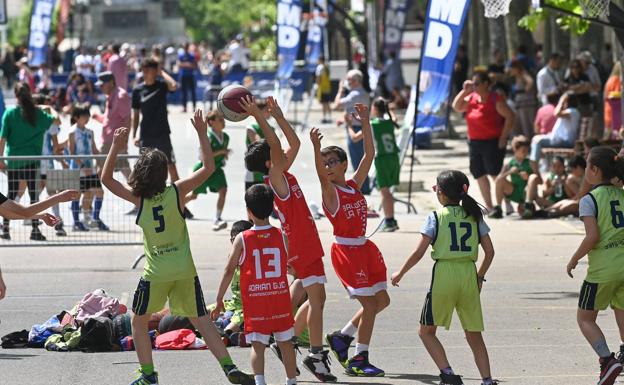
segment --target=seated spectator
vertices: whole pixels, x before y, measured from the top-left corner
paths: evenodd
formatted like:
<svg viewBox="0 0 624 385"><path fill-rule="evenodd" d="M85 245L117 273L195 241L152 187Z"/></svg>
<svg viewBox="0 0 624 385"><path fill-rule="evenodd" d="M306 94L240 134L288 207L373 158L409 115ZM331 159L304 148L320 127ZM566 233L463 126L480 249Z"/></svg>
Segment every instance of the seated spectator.
<svg viewBox="0 0 624 385"><path fill-rule="evenodd" d="M568 169L569 175L566 179L565 190L568 198L555 203L546 210L546 213L549 218L554 218L569 215L573 215L578 216L578 207L580 199L591 190L591 186L584 181L584 177L586 165L586 161L583 156L577 155L568 161Z"/></svg>
<svg viewBox="0 0 624 385"><path fill-rule="evenodd" d="M560 99L554 111L554 113L557 118L553 129L550 133L543 135L536 135L532 140L530 158L531 161L537 163L541 156L541 149L547 147L558 147L573 148L576 140L580 124L580 120L581 116L577 107L577 100L574 98L569 98L566 92Z"/></svg>
<svg viewBox="0 0 624 385"><path fill-rule="evenodd" d="M512 143L512 147L514 155L510 161L503 169L501 173L497 176L495 183L497 204L491 213L489 218L503 218L501 205L504 198L519 204L518 208L519 212L523 210L526 194L527 181L530 175L537 172L532 167L528 158L530 143L526 137L521 135L513 138Z"/></svg>
<svg viewBox="0 0 624 385"><path fill-rule="evenodd" d="M541 196L538 191L541 180L539 174L530 175L527 190L527 199L522 217L524 219L529 219L537 215L535 203L543 210L562 200L568 198L567 192L565 188L567 177L564 158L560 156L556 156L551 165L551 170L546 180L542 182ZM541 213L547 213L541 209ZM544 217L547 215L540 215Z"/></svg>
<svg viewBox="0 0 624 385"><path fill-rule="evenodd" d="M539 108L535 117L534 126L534 131L535 135L544 135L549 133L552 131L557 119L557 117L554 112L554 111L559 99L559 93L547 94L547 104L546 104Z"/></svg>

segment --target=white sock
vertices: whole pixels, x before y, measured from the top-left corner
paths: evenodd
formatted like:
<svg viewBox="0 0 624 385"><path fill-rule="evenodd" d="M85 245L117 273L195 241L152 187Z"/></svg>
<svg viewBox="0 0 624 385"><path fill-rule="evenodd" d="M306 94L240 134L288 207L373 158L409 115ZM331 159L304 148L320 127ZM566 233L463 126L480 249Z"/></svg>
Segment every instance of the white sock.
<svg viewBox="0 0 624 385"><path fill-rule="evenodd" d="M369 345L365 344L356 343L355 354L357 355L365 351L368 351L369 349Z"/></svg>
<svg viewBox="0 0 624 385"><path fill-rule="evenodd" d="M341 334L347 335L353 337L357 331L357 326L353 325L350 320L341 330Z"/></svg>
<svg viewBox="0 0 624 385"><path fill-rule="evenodd" d="M292 379L287 379L287 383L285 384L290 385L296 385L297 383L297 379L295 378L290 378Z"/></svg>
<svg viewBox="0 0 624 385"><path fill-rule="evenodd" d="M255 375L254 377L256 385L266 385L265 379L264 375Z"/></svg>

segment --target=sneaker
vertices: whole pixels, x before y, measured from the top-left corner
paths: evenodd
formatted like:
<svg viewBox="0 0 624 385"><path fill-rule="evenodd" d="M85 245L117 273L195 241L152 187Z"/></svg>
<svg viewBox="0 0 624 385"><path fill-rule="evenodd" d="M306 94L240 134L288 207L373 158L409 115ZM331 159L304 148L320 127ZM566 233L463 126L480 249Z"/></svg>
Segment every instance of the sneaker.
<svg viewBox="0 0 624 385"><path fill-rule="evenodd" d="M278 344L274 342L275 343L270 344L270 348L271 350L277 357L281 362L283 362L282 358L281 351ZM300 352L296 343L294 342L293 342L296 352ZM300 371L297 365L296 368L296 372L297 376L300 376Z"/></svg>
<svg viewBox="0 0 624 385"><path fill-rule="evenodd" d="M134 216L138 215L139 209L138 207L135 207L129 211L124 214L126 215L130 215Z"/></svg>
<svg viewBox="0 0 624 385"><path fill-rule="evenodd" d="M255 381L253 376L249 374L243 372L235 366L234 367L226 369L226 376L229 381L233 384L250 385L255 385Z"/></svg>
<svg viewBox="0 0 624 385"><path fill-rule="evenodd" d="M370 363L368 357L368 352L364 351L348 360L347 365L345 372L348 376L369 377L381 377L385 376L385 372L371 364Z"/></svg>
<svg viewBox="0 0 624 385"><path fill-rule="evenodd" d="M615 356L612 352L609 357L605 358L600 358L599 362L600 364L600 376L597 385L613 385L618 376L622 371L623 368L621 363L615 358Z"/></svg>
<svg viewBox="0 0 624 385"><path fill-rule="evenodd" d="M441 381L439 385L463 385L463 383L460 376L458 375L441 373L440 376Z"/></svg>
<svg viewBox="0 0 624 385"><path fill-rule="evenodd" d="M86 210L88 211L83 211L83 221L82 221L86 226L95 228L97 225L93 219L92 218L92 211L90 210Z"/></svg>
<svg viewBox="0 0 624 385"><path fill-rule="evenodd" d="M101 231L109 231L110 229L101 219L98 219L93 221L94 225L95 223L95 227Z"/></svg>
<svg viewBox="0 0 624 385"><path fill-rule="evenodd" d="M353 337L340 333L340 331L336 331L326 336L326 341L329 345L330 349L334 354L339 363L346 369L347 367L348 355L348 351L350 346L354 339Z"/></svg>
<svg viewBox="0 0 624 385"><path fill-rule="evenodd" d="M398 224L396 221L397 220L385 220L380 229L381 232L393 232L399 229Z"/></svg>
<svg viewBox="0 0 624 385"><path fill-rule="evenodd" d="M534 218L534 216L536 209L535 205L532 203L525 203L524 206L524 210L521 217L523 219L530 219Z"/></svg>
<svg viewBox="0 0 624 385"><path fill-rule="evenodd" d="M44 241L48 240L46 238L41 232L38 227L36 227L32 229L30 237L30 240L39 241Z"/></svg>
<svg viewBox="0 0 624 385"><path fill-rule="evenodd" d="M2 231L0 234L0 239L9 240L11 240L11 238L8 226L2 226Z"/></svg>
<svg viewBox="0 0 624 385"><path fill-rule="evenodd" d="M305 368L309 370L319 381L324 382L337 382L337 377L331 374L330 363L328 353L329 355L329 351L325 350L321 352L316 354L311 353L306 357L304 358L302 362Z"/></svg>
<svg viewBox="0 0 624 385"><path fill-rule="evenodd" d="M500 384L498 380L493 380L487 385L498 385ZM481 385L485 385L485 383L481 383Z"/></svg>
<svg viewBox="0 0 624 385"><path fill-rule="evenodd" d="M510 200L506 199L505 198L504 204L505 202L505 211L507 216L509 216L513 214L514 212L514 208Z"/></svg>
<svg viewBox="0 0 624 385"><path fill-rule="evenodd" d="M235 332L231 334L230 334L229 338L230 342L233 346L237 346L243 348L251 346L247 342L244 333L240 332Z"/></svg>
<svg viewBox="0 0 624 385"><path fill-rule="evenodd" d="M620 349L616 357L618 361L624 365L624 344L622 344L621 346L620 344Z"/></svg>
<svg viewBox="0 0 624 385"><path fill-rule="evenodd" d="M158 374L155 372L149 375L147 375L140 370L137 372L138 376L130 385L157 385L158 383Z"/></svg>
<svg viewBox="0 0 624 385"><path fill-rule="evenodd" d="M183 217L190 220L194 219L194 215L187 209L189 208L184 207L183 213Z"/></svg>
<svg viewBox="0 0 624 385"><path fill-rule="evenodd" d="M79 221L78 221L74 223L73 227L73 231L84 232L90 231L89 230L89 229L83 222Z"/></svg>
<svg viewBox="0 0 624 385"><path fill-rule="evenodd" d="M217 231L228 228L227 227L227 222L224 221L220 219L219 219L215 221L213 226L212 229L213 231Z"/></svg>
<svg viewBox="0 0 624 385"><path fill-rule="evenodd" d="M67 234L63 226L63 222L60 222L54 226L54 228L56 232L56 236L61 236L59 237L67 236Z"/></svg>
<svg viewBox="0 0 624 385"><path fill-rule="evenodd" d="M499 219L503 218L503 212L501 207L499 206L495 206L487 217L494 219Z"/></svg>

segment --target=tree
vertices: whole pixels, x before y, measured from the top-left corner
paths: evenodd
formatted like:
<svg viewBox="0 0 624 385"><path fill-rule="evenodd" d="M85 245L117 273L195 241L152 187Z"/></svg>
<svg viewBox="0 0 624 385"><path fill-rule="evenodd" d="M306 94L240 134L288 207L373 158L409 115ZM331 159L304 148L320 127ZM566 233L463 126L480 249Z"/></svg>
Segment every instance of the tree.
<svg viewBox="0 0 624 385"><path fill-rule="evenodd" d="M589 29L590 23L589 21L571 15L557 14L556 22L561 29L568 31L573 35L582 35ZM530 10L530 13L521 19L518 24L522 27L532 31L534 31L540 23L550 17L553 11L546 8L538 8ZM546 0L547 4L569 11L582 16L582 9L578 0Z"/></svg>
<svg viewBox="0 0 624 385"><path fill-rule="evenodd" d="M276 50L274 26L276 21L276 0L180 0L180 10L185 20L188 33L194 41L205 41L216 49L222 48L238 34L242 33L250 39L250 47L253 57L262 60L269 60L274 59Z"/></svg>

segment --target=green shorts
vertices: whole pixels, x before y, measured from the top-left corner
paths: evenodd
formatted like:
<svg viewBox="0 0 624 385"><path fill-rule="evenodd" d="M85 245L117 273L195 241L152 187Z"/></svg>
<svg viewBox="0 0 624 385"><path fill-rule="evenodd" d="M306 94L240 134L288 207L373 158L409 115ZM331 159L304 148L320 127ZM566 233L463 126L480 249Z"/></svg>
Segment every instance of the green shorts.
<svg viewBox="0 0 624 385"><path fill-rule="evenodd" d="M524 203L526 199L526 185L522 186L514 185L514 189L513 191L510 195L506 196L506 198L513 202L518 203Z"/></svg>
<svg viewBox="0 0 624 385"><path fill-rule="evenodd" d="M400 169L400 164L398 154L393 155L386 155L375 157L376 179L376 184L379 189L384 188L389 188L393 186L399 185Z"/></svg>
<svg viewBox="0 0 624 385"><path fill-rule="evenodd" d="M475 263L469 260L455 261L438 260L434 263L431 287L422 310L420 322L423 325L444 327L449 330L454 309L456 311L464 330L471 332L479 332L484 330L484 326Z"/></svg>
<svg viewBox="0 0 624 385"><path fill-rule="evenodd" d="M227 183L226 179L225 174L222 168L216 168L216 169L211 176L192 192L195 194L207 194L208 188L211 192L215 193L223 188L227 188ZM201 161L194 166L193 171L196 171L202 167Z"/></svg>
<svg viewBox="0 0 624 385"><path fill-rule="evenodd" d="M624 279L602 283L592 283L585 281L583 282L579 298L579 308L585 310L599 311L607 309L609 307L620 310L624 310Z"/></svg>
<svg viewBox="0 0 624 385"><path fill-rule="evenodd" d="M134 298L132 307L132 311L137 315L151 314L162 310L168 299L171 314L193 318L206 315L207 313L202 290L198 277L181 280L164 282L153 282L145 280L141 278L134 294Z"/></svg>
<svg viewBox="0 0 624 385"><path fill-rule="evenodd" d="M243 323L244 318L243 317L243 310L238 308L234 305L234 301L228 300L224 300L225 311L230 311L233 313L230 319L230 322L240 327ZM216 304L213 303L208 306L208 310L211 311L216 308Z"/></svg>

